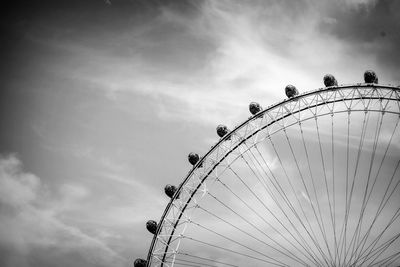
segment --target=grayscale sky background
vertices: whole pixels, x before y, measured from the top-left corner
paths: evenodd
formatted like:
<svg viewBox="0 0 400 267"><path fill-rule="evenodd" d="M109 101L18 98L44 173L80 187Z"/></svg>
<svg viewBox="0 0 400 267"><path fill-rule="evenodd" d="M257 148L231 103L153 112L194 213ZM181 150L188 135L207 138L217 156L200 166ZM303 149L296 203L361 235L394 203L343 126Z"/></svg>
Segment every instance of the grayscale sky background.
<svg viewBox="0 0 400 267"><path fill-rule="evenodd" d="M248 117L248 102L255 101L267 106L285 98L283 87L293 83L302 91L323 87L322 78L325 73L333 73L340 83L362 82L364 69L373 69L378 73L380 83L400 85L400 1L340 0L336 1L306 0L246 1L116 0L44 1L7 1L1 4L0 27L1 31L0 148L0 265L6 267L45 266L130 266L136 257L145 257L152 238L145 228L147 219L158 220L168 200L162 190L166 183L178 184L190 168L186 155L192 151L203 154L218 140L214 128L222 122L232 128Z"/></svg>

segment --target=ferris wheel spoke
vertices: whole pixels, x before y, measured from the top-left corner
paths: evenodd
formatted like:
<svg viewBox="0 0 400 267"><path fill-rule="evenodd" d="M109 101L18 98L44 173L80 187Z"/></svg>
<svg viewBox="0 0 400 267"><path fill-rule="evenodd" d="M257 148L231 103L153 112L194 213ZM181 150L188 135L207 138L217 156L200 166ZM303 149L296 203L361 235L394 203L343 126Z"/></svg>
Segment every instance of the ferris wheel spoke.
<svg viewBox="0 0 400 267"><path fill-rule="evenodd" d="M234 254L242 256L259 261L271 264L277 266L284 266L282 267L289 266L284 264L274 262L264 259L247 254L243 253L239 251L232 250L224 247L213 244L203 241L197 239L192 237L186 236L184 238L198 243L204 244L203 245L215 248L229 252L233 253Z"/></svg>
<svg viewBox="0 0 400 267"><path fill-rule="evenodd" d="M270 208L268 208L264 201L261 200L259 196L255 193L239 174L229 166L229 168L231 171L235 176L246 188L257 200L273 217L287 232L304 250L313 260L313 261L317 261L316 258L319 258L314 254L313 256L313 252L311 249L307 244L304 239L296 228L293 224L284 210L281 206L278 201L275 201L275 202L283 213L288 222L292 227L292 231L288 229L285 225ZM275 230L279 235L283 234L270 224L267 224ZM301 243L292 233L293 230L302 241Z"/></svg>
<svg viewBox="0 0 400 267"><path fill-rule="evenodd" d="M299 218L299 215L295 212L295 208L293 206L290 202L289 199L282 188L282 187L275 176L273 172L268 165L262 154L259 150L257 146L255 146L255 147L258 152L264 163L267 167L271 174L274 179L275 183L272 180L271 182L274 186L277 192L278 191L281 195L281 196L284 201L292 211L293 213L296 213L295 217ZM280 208L281 206L277 200L276 203ZM319 222L317 216L315 215L317 220L319 226ZM280 189L276 188L276 187L275 182L279 188ZM310 195L308 194L309 200L310 199L311 199ZM281 209L284 213L284 209L281 208ZM325 254L324 256L323 254L322 256L326 258ZM308 190L306 188L307 192L308 193ZM317 200L318 202L318 198L316 198ZM314 215L315 213L315 211L314 209ZM320 252L322 251L320 250L319 250Z"/></svg>
<svg viewBox="0 0 400 267"><path fill-rule="evenodd" d="M197 207L201 209L204 211L215 218L223 222L241 232L255 240L269 247L274 249L274 247L262 240L253 235L245 230L242 229L226 220L208 210L200 206ZM252 227L256 227L257 230L258 228L249 222L248 222ZM268 238L270 237L268 236L267 236ZM259 231L261 231L260 229Z"/></svg>
<svg viewBox="0 0 400 267"><path fill-rule="evenodd" d="M328 200L329 207L329 211L332 227L333 236L334 240L337 240L336 233L334 218L332 211L331 197L329 192L329 188L326 170L325 161L322 146L321 139L318 122L318 117L315 117L315 123L318 140L319 149L321 160L323 173L324 179L325 188ZM331 249L326 239L326 244L330 258L333 259Z"/></svg>
<svg viewBox="0 0 400 267"><path fill-rule="evenodd" d="M290 224L291 224L293 228L298 234L299 238L301 238L304 243L302 244L305 246L307 246L307 249L311 249L301 236L299 232L298 232L296 228L292 223L287 214L276 198L272 193L270 193L271 197L274 201L277 206L279 207L281 211L288 220ZM266 171L263 167L259 160L258 161L253 152L249 149L251 154L256 160L259 165L263 170L267 176L268 177L269 177ZM290 203L290 200L288 206L296 216L298 216L293 207ZM288 203L288 198L285 193L284 198L281 193L281 196L286 204ZM270 181L274 186L276 190L277 190L279 194L281 192L277 189L276 188L275 184L270 180ZM268 167L273 177L276 177L275 176L269 167ZM265 162L266 162L264 158L263 160ZM276 182L276 178L273 179L275 179ZM316 254L315 257L317 257Z"/></svg>
<svg viewBox="0 0 400 267"><path fill-rule="evenodd" d="M167 261L164 263L170 263L174 265L184 266L197 267L204 267L202 266L209 267L219 267L216 265L211 265L211 264L199 261L190 260L186 259L177 258L176 257L174 261ZM213 263L225 264L223 262L209 260L209 262ZM239 266L235 265L226 264L225 265L238 267ZM199 256L198 258L200 258Z"/></svg>
<svg viewBox="0 0 400 267"><path fill-rule="evenodd" d="M382 204L383 204L390 187L390 186L393 181L394 175L391 178L380 203L378 207L377 211L368 229L365 234L361 240L362 244L361 250L363 250L365 245L367 241L367 239L379 215L383 209L387 202L387 200L385 203L382 208ZM400 116L399 116L392 132L387 145L378 169L373 182L372 189L375 185L377 181L377 179L381 170L388 151L391 145L394 134L398 126L400 120ZM367 202L369 201L372 194L372 190L370 190L367 200ZM395 169L395 173L398 166Z"/></svg>
<svg viewBox="0 0 400 267"><path fill-rule="evenodd" d="M245 142L245 145L247 149L247 150L242 153L241 157L251 171L251 172L256 179L262 186L265 190L265 192L273 198L275 197L271 190L268 186L266 182L265 178L260 172L260 171L255 164L253 159L251 156L251 154L254 158L254 155L251 150L247 145ZM248 154L249 155L246 160L246 155ZM259 163L257 159L255 161ZM269 178L267 174L265 175Z"/></svg>
<svg viewBox="0 0 400 267"><path fill-rule="evenodd" d="M238 173L231 168L230 167L231 170L235 175L245 186L258 201L283 227L285 225L279 220L277 216L271 209L267 207L265 203L250 187ZM281 211L287 219L290 224L292 222L291 221L285 211L276 199L274 195L267 188L266 190L267 192L275 202ZM248 160L246 160L245 155L247 154L243 154L240 156L244 159L243 160L250 169L253 174L257 179L258 181L262 181L260 179L255 172L252 166L250 165ZM291 210L295 212L295 210L292 205L291 207L290 205ZM292 223L293 229L295 232L297 228L295 228ZM290 232L287 228L286 231ZM247 149L250 150L250 148Z"/></svg>
<svg viewBox="0 0 400 267"><path fill-rule="evenodd" d="M296 210L290 201L282 186L274 173L269 166L256 145L255 144L255 149L256 149L263 162L263 163L268 169L273 179L274 180L270 179L271 184L273 185L275 189L279 194L282 199L288 207L294 214L296 218L300 217L296 211ZM280 204L278 200L274 199L275 200L275 204L280 207L283 213L285 213L284 209ZM261 167L263 165L259 163ZM263 172L267 173L265 170Z"/></svg>
<svg viewBox="0 0 400 267"><path fill-rule="evenodd" d="M328 246L326 241L327 239L325 227L322 215L319 201L319 197L317 195L315 181L311 167L311 165L308 151L304 136L304 133L301 122L299 124L302 141L307 161L307 166L309 171L312 184L313 191L317 205L318 213L318 215L317 215L311 198L309 193L307 191L307 194L310 199L310 201L312 205L313 212L322 235L323 235L324 241L326 246Z"/></svg>
<svg viewBox="0 0 400 267"><path fill-rule="evenodd" d="M334 261L335 265L337 265L338 257L339 254L338 241L336 230L336 202L335 181L335 152L334 125L334 115L333 110L331 114L330 113L331 119L331 155L332 163L331 161L332 171L332 183L333 203L333 214L335 215L333 219L334 241L335 254ZM332 111L334 107L335 106L332 106Z"/></svg>
<svg viewBox="0 0 400 267"><path fill-rule="evenodd" d="M391 246L400 236L400 234L397 234L397 235L393 237L384 243L364 257L364 260L360 263L362 264L367 261L373 259L369 264L368 266L374 265L378 263L375 263L375 262L379 257L381 255L385 252L387 248ZM398 253L400 253L399 251ZM397 254L396 252L395 254Z"/></svg>
<svg viewBox="0 0 400 267"><path fill-rule="evenodd" d="M400 233L396 235L387 241L375 248L379 241L387 230L397 219L400 215L400 207L393 216L389 222L383 230L375 239L365 250L363 254L366 254L362 257L358 257L364 259L363 263L369 260L374 257L377 253L382 253L394 242L400 237Z"/></svg>
<svg viewBox="0 0 400 267"><path fill-rule="evenodd" d="M347 122L346 149L346 169L345 190L345 213L343 221L341 228L339 240L339 244L338 246L340 247L339 254L339 264L343 263L342 262L342 256L344 252L345 254L346 248L347 224L348 211L347 206L348 208L347 202L348 204L349 192L349 155L350 127L350 118L351 114L350 110L348 110L347 115ZM345 259L343 259L344 263Z"/></svg>
<svg viewBox="0 0 400 267"><path fill-rule="evenodd" d="M307 255L296 246L284 235L279 231L272 225L262 216L253 208L245 201L239 196L228 186L224 183L222 181L218 180L228 191L232 194L242 203L258 217L270 227L294 248L299 252L305 257L311 261L312 261ZM288 249L284 248L281 244L274 239L270 237L268 238L277 245L287 253L284 253L280 251L278 251L285 255L288 253L291 254L291 253ZM302 260L298 258L294 255L292 256L296 258L300 261ZM302 263L306 265L303 261ZM271 245L266 244L269 246ZM271 248L275 249L274 247Z"/></svg>
<svg viewBox="0 0 400 267"><path fill-rule="evenodd" d="M208 258L198 256L189 254L189 253L180 252L177 254L191 258L195 258L195 259L204 261L213 263L220 264L233 267L238 267L240 266L229 263L215 260Z"/></svg>
<svg viewBox="0 0 400 267"><path fill-rule="evenodd" d="M217 219L223 222L241 232L255 240L267 246L273 250L274 250L295 260L295 261L302 262L303 264L302 260L295 256L286 255L287 253L283 252L280 250L269 244L257 237L253 235L247 231L242 229L217 215L200 206L197 206L201 209ZM241 216L237 214L240 218L246 221L251 227L255 229L270 240L273 240L270 236L266 235L265 232L260 229L252 223L245 219ZM231 210L231 208L227 207L227 208Z"/></svg>
<svg viewBox="0 0 400 267"><path fill-rule="evenodd" d="M213 196L210 192L209 195L222 205L233 213L244 221L250 226L254 229L256 230L264 236L271 240L275 243L273 239L262 230L253 223L248 220L241 215L215 196ZM285 253L278 249L257 238L243 230L240 230L240 231L253 238L259 241L268 246L274 250L279 252L287 256L289 256ZM266 207L268 210L281 225L284 226L284 224ZM268 222L268 226L270 226L273 230L281 235L277 229L272 225ZM229 223L232 226L237 229L239 229L239 228ZM290 233L289 229L284 228L289 232L287 233ZM218 216L214 214L214 217L220 217ZM227 221L220 218L218 219L220 219L226 222ZM259 197L255 195L257 198ZM251 190L250 188L247 189ZM209 211L206 212L210 213Z"/></svg>
<svg viewBox="0 0 400 267"><path fill-rule="evenodd" d="M363 219L368 202L367 200L367 196L370 184L371 174L372 169L374 162L376 150L381 130L382 126L383 118L383 112L380 117L382 119L378 120L377 121L377 126L374 128L376 129L374 139L373 147L369 168L366 185L364 190L363 199L357 226L359 226L357 230L356 228L356 233L355 244L357 244L357 249L355 250L355 254L359 253L358 249L361 248L361 244L359 239L361 234L362 228ZM371 193L374 188L375 183L373 183L370 189Z"/></svg>
<svg viewBox="0 0 400 267"><path fill-rule="evenodd" d="M384 197L381 202L378 208L378 210L375 216L374 221L376 220L377 216L379 216L382 211L386 205L400 183L400 180L398 181L386 200L382 206L382 204L385 197L396 173L400 164L400 161L398 161L394 172L392 176L389 184L385 192ZM397 219L400 214L400 207L393 216L389 223L388 224L384 229L371 243L364 251L361 255L362 255L368 251L367 255L372 251L389 226Z"/></svg>
<svg viewBox="0 0 400 267"><path fill-rule="evenodd" d="M349 262L351 262L352 258L357 256L356 255L358 246L357 241L357 236L358 236L360 231L361 231L362 218L362 214L365 202L365 192L364 195L363 202L361 207L360 214L356 228L354 232L350 241L349 247L351 247L351 255L349 259ZM354 174L353 181L355 180L357 176L357 172L360 160L361 153L363 146L364 141L366 132L365 130L368 126L364 126L360 142L360 146L357 157L356 168ZM372 155L374 155L375 147L376 134L376 130L375 134L373 150ZM369 173L368 178L366 184L366 190L367 190L369 183L369 179L370 175ZM368 113L366 123L367 125L370 117L370 113ZM373 159L372 157L370 165L373 164ZM378 130L378 128L375 129Z"/></svg>
<svg viewBox="0 0 400 267"><path fill-rule="evenodd" d="M180 266L195 267L200 267L204 266L211 267L218 267L214 265L203 264L196 262L183 260L177 259L173 260L175 261L166 261L163 263L167 263Z"/></svg>
<svg viewBox="0 0 400 267"><path fill-rule="evenodd" d="M270 136L267 139L269 140L273 148L275 154L288 182L292 191L292 193L295 197L299 205L300 209L303 213L303 217L307 218L301 203L296 193L293 185L289 178L286 168L285 168L280 156L275 145ZM303 221L300 217L300 216L296 211L289 199L287 198L288 201L286 203L290 208L297 219L306 232L321 255L326 264L330 265L326 255L325 254L322 250L319 244L314 240L306 226L305 226ZM299 232L296 227L291 223L292 226L300 238L310 250L312 250L314 254L317 258L319 258L314 251L310 247L308 243L304 240L304 238Z"/></svg>
<svg viewBox="0 0 400 267"><path fill-rule="evenodd" d="M379 236L376 241L373 245L369 250L367 254L360 258L364 259L363 263L369 260L373 257L379 253L379 254L376 258L381 254L400 237L400 234L399 234L393 237L389 240L383 243L379 246L376 249L375 247L382 235ZM399 212L396 216L390 223L391 224L399 217L400 213Z"/></svg>
<svg viewBox="0 0 400 267"><path fill-rule="evenodd" d="M269 179L270 182L278 193L287 206L294 214L298 219L299 217L294 207L291 203L287 195L276 177L276 176L267 163L265 159L260 152L256 144L254 146L257 151L263 162L263 164L261 164L257 159L257 161L259 165L263 170L265 174ZM287 214L277 198L272 195L274 194L270 194L273 199L275 203L280 209L281 211L287 218L289 221L289 218ZM267 172L262 165L266 166L271 175L271 177L269 176ZM257 157L251 151L251 153L255 159ZM270 178L272 177L273 179Z"/></svg>
<svg viewBox="0 0 400 267"><path fill-rule="evenodd" d="M238 265L234 265L227 263L222 262L204 258L192 255L179 253L179 255L186 256L185 258L176 258L174 262L174 264L179 264L185 266L213 267L218 267L217 265L213 265L213 263L218 264L222 264L227 266L238 267L240 267Z"/></svg>
<svg viewBox="0 0 400 267"><path fill-rule="evenodd" d="M362 150L363 147L366 130L369 119L369 113L365 111L364 115L361 133L360 140L358 148L356 160L354 172L352 183L349 195L349 201L346 208L347 212L345 219L346 221L345 226L347 229L347 225L349 217L353 195L356 178ZM348 255L353 256L354 244L353 245L354 239L354 233L352 237L350 240L349 244L345 244L345 252L346 252L343 260L344 260L345 263Z"/></svg>
<svg viewBox="0 0 400 267"><path fill-rule="evenodd" d="M333 217L334 217L332 213L332 207L330 195L328 187L327 177L325 163L322 146L321 141L319 127L317 119L319 118L315 117L316 131L317 132L319 148L322 165L323 175L324 177L325 187L327 195L329 207L329 211L332 225L333 229L334 237L336 240L336 234L334 226L334 222ZM330 248L330 247L327 243L328 252L330 256L331 260L333 258L332 255Z"/></svg>
<svg viewBox="0 0 400 267"><path fill-rule="evenodd" d="M249 147L247 151L250 151L250 155L252 155L256 160L256 161L275 188L278 192L282 198L287 204L290 210L299 218L299 216L298 215L286 194L282 195L270 178L268 174L265 170L260 162L253 153ZM288 216L288 215L285 211L285 210L272 192L271 188L267 188L267 191L271 197L274 201L274 203L278 206L280 210L288 220L291 224L291 221ZM250 165L246 159L244 159L249 168L254 169ZM274 178L275 176L269 167L268 168ZM250 161L253 163L253 167L258 168L254 166L254 162L250 157ZM271 210L269 209L265 206L266 209L272 214ZM278 184L280 188L281 188L275 177L274 179ZM256 175L254 171L253 170L253 174ZM294 229L296 228L292 225ZM262 202L261 200L258 201ZM276 218L275 214L274 217ZM264 161L265 163L265 158Z"/></svg>
<svg viewBox="0 0 400 267"><path fill-rule="evenodd" d="M164 263L168 264L172 264L170 266L176 265L179 266L196 267L201 267L201 265L186 264L177 262L175 261L165 261Z"/></svg>
<svg viewBox="0 0 400 267"><path fill-rule="evenodd" d="M312 199L309 193L309 191L305 183L305 181L302 173L300 169L298 161L296 156L294 153L293 148L288 135L287 134L285 130L284 131L285 135L294 161L300 177L303 186L306 191L306 193L313 211L314 215L317 218L314 206L312 202ZM315 241L313 242L317 243L317 239L312 227L302 207L302 205L300 205L301 208L305 217L305 219L309 227ZM324 240L328 250L329 250L329 246L328 245L326 237ZM324 254L321 247L318 248L321 254ZM332 258L330 260L332 263Z"/></svg>
<svg viewBox="0 0 400 267"><path fill-rule="evenodd" d="M364 241L361 250L363 250L366 243L368 237L372 229L372 228L376 221L378 217L381 213L392 196L396 189L400 183L400 181L398 181L391 192L385 202L385 199L387 194L395 176L395 174L399 166L400 162L399 160L398 162L395 169L393 174L388 185L386 189L383 197L379 205L376 213L370 226L368 230L363 237L362 241L363 239Z"/></svg>
<svg viewBox="0 0 400 267"><path fill-rule="evenodd" d="M396 252L398 253L395 253L390 256L389 256L385 259L383 259L377 262L372 265L368 265L371 266L375 266L373 265L382 266L391 266L392 263L396 261L396 260L400 258L400 252Z"/></svg>
<svg viewBox="0 0 400 267"><path fill-rule="evenodd" d="M208 263L199 262L188 260L177 258L176 260L175 258L174 264L178 264L186 266L196 266L203 267L201 266L212 267L217 267L216 265L206 264ZM186 265L187 264L189 265Z"/></svg>
<svg viewBox="0 0 400 267"><path fill-rule="evenodd" d="M360 210L360 213L358 217L357 225L351 240L350 244L352 244L352 255L349 259L350 263L351 262L353 257L357 259L357 255L359 246L358 242L359 236L361 232L362 226L362 221L365 210L366 205L365 203L366 197L368 190L370 177L370 173L372 169L373 161L375 153L378 134L378 127L374 128L376 129L374 138L373 149L369 166L369 172L368 174L364 192L363 194L363 198ZM356 177L357 173L355 170L355 174L354 177ZM369 114L368 113L368 117L367 122L368 124ZM377 124L380 123L378 119Z"/></svg>
<svg viewBox="0 0 400 267"><path fill-rule="evenodd" d="M215 234L231 242L258 254L262 256L271 260L274 260L279 263L284 265L285 264L273 258L258 250L252 248L242 243L215 231L207 227L195 222L190 222L192 223L203 229ZM283 255L287 256L289 255L285 254ZM301 263L305 265L307 264Z"/></svg>

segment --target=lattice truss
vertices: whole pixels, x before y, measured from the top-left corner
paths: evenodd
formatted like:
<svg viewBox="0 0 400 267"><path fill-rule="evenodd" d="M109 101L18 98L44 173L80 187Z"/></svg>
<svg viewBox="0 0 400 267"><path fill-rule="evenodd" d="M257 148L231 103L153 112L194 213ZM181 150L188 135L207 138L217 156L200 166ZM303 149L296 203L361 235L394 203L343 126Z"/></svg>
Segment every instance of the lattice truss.
<svg viewBox="0 0 400 267"><path fill-rule="evenodd" d="M246 266L234 257L243 258L250 262L249 266L333 266L370 265L385 266L399 262L399 210L395 207L399 198L399 148L394 149L393 141L399 142L400 89L396 87L366 84L332 87L305 93L269 107L250 118L218 141L188 174L164 211L150 249L147 266ZM235 220L224 219L225 211L234 214L234 207L218 193L217 186L230 194L228 199L235 199L247 213L238 213ZM186 250L185 246L191 248L196 246L186 244L194 244L222 252L214 257L209 257L195 250ZM379 180L386 163L391 167L385 182ZM321 170L314 171L312 153L321 156L318 160ZM349 151L354 147L353 168L346 166L346 146L348 163L351 156ZM251 247L240 238L245 235L259 245ZM351 201L351 193L357 190L365 197ZM315 193L314 181L318 179L323 194ZM343 190L344 199L335 199L335 190ZM339 156L339 150L335 147L336 143L343 143L343 156ZM246 194L230 190L239 184ZM375 191L379 191L383 201L374 199ZM356 169L362 162L372 162L362 169ZM215 229L204 217L217 221ZM358 176L361 172L366 182L358 183ZM379 183L388 190L385 194L380 192ZM210 241L209 236L215 236L223 241ZM248 171L239 171L242 165L250 167ZM201 229L201 234L193 234L194 229ZM349 126L359 129L351 134ZM305 138L314 139L314 147ZM286 164L284 157L290 157L290 164ZM384 204L369 207L371 202ZM334 166L343 166L342 173ZM342 136L335 135L338 127ZM233 235L226 234L234 230L238 233ZM256 220L266 222L263 227ZM302 151L302 157L298 157L297 151ZM254 176L254 183L247 180ZM368 157L363 158L362 153L367 153ZM379 216L385 216L381 223ZM263 186L266 192L260 193ZM217 205L223 207L213 209Z"/></svg>

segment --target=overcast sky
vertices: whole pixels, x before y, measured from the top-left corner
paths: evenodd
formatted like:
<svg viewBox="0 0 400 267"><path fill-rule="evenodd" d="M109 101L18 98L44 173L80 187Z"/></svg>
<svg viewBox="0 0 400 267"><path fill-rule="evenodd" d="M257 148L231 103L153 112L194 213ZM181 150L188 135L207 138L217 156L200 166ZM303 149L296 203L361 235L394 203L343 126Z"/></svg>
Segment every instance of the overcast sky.
<svg viewBox="0 0 400 267"><path fill-rule="evenodd" d="M371 1L365 0L316 1L309 0L243 1L111 0L7 1L2 4L0 20L1 37L0 146L0 265L5 267L46 266L129 266L136 257L145 257L152 238L145 228L147 219L158 220L168 200L162 190L166 183L178 184L190 168L186 155L192 151L204 154L217 140L214 127L222 122L232 128L248 117L248 102L257 101L265 107L285 98L283 87L293 83L302 91L323 87L322 78L325 73L333 73L340 83L362 82L364 69L373 69L378 73L380 83L400 85L400 1Z"/></svg>

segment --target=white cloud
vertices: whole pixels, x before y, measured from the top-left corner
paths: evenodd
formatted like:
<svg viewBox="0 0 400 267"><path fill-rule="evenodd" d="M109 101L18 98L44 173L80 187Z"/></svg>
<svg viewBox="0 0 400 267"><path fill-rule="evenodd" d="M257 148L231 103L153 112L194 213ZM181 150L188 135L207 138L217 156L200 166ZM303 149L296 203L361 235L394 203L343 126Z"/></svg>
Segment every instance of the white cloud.
<svg viewBox="0 0 400 267"><path fill-rule="evenodd" d="M36 198L40 184L40 180L35 176L27 173L23 173L20 169L20 162L15 156L11 156L6 158L0 158L0 199L1 203L9 205L16 207L24 206L29 204L36 199ZM14 177L11 180L10 177Z"/></svg>
<svg viewBox="0 0 400 267"><path fill-rule="evenodd" d="M70 253L76 253L82 257L87 265L100 266L123 266L125 261L121 257L98 238L88 235L78 228L67 224L59 218L60 213L68 204L68 200L77 201L87 195L87 190L81 187L70 185L63 185L62 190L63 205L51 205L53 200L56 204L58 199L54 200L48 198L46 187L37 176L23 171L21 162L15 155L9 155L0 159L0 245L11 251L1 257L1 266L31 266L29 255L35 251L35 258L46 262L47 255L43 252L50 249L56 252L59 259ZM59 266L64 266L62 262L58 262Z"/></svg>
<svg viewBox="0 0 400 267"><path fill-rule="evenodd" d="M54 40L42 40L36 37L35 41L72 53L77 68L58 66L53 71L84 82L88 87L102 89L111 101L118 101L118 92L146 95L155 105L159 118L163 120L192 121L203 124L214 124L221 122L232 125L246 114L248 102L256 101L266 106L285 98L283 88L288 84L295 84L302 92L322 86L322 76L330 71L337 75L339 83L354 82L354 73L361 67L360 73L376 61L374 55L359 54L353 47L332 35L321 33L318 27L322 20L329 24L336 24L336 18L325 17L327 2L317 3L306 1L295 4L299 10L285 2L259 2L207 1L199 6L196 15L192 16L164 7L154 18L146 23L125 29L113 35L118 46L131 48L124 58L113 49L100 46L95 49L80 43ZM364 1L343 1L345 5L351 6ZM196 67L184 68L186 62L190 62Z"/></svg>

